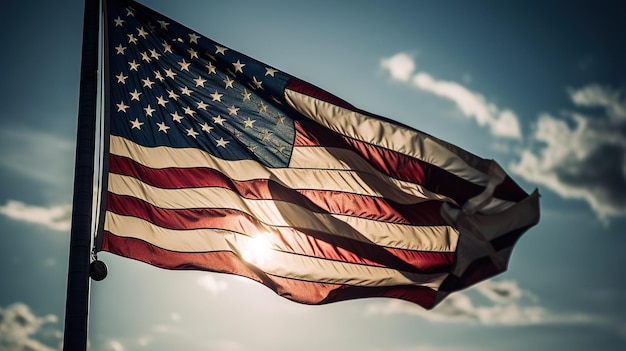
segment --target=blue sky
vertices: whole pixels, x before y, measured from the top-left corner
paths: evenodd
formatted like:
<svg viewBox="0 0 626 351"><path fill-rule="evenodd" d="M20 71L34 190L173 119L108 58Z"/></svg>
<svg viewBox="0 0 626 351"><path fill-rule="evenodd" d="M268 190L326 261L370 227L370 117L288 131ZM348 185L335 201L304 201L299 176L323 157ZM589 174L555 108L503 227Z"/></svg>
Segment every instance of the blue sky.
<svg viewBox="0 0 626 351"><path fill-rule="evenodd" d="M144 4L221 43L321 87L367 111L389 117L450 142L483 157L495 159L529 192L538 187L542 195L542 221L519 240L506 273L461 293L453 294L433 312L396 300L371 299L308 307L280 298L263 286L235 277L203 272L170 272L105 253L98 255L109 267L108 279L92 284L89 343L94 350L329 350L342 349L399 351L537 349L564 350L616 350L626 348L626 282L619 271L625 264L626 176L626 6L615 2L396 1L340 2L248 1L224 2L145 0ZM27 4L13 1L0 2L1 55L0 110L0 350L59 350L63 326L81 46L83 1L38 1Z"/></svg>

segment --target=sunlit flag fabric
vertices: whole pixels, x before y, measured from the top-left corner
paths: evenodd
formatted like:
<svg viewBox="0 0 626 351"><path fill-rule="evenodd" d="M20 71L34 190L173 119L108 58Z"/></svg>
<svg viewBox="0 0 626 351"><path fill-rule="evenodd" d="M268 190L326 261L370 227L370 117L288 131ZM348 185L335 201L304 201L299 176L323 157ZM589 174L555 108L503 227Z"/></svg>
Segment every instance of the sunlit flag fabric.
<svg viewBox="0 0 626 351"><path fill-rule="evenodd" d="M448 294L505 270L516 239L539 220L538 194L527 195L493 160L484 160L443 141L399 123L362 111L325 91L205 37L180 24L137 3L108 0L105 9L105 114L108 119L108 179L103 229L98 249L168 269L193 269L236 274L256 280L282 296L301 303L316 304L366 297L391 297L409 300L430 309ZM280 42L271 44L280 51Z"/></svg>

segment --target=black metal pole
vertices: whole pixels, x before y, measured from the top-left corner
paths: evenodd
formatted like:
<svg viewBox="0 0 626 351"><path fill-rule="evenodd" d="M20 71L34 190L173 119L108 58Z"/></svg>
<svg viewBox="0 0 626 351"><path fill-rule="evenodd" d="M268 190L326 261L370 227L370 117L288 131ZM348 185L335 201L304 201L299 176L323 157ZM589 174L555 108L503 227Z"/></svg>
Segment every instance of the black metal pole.
<svg viewBox="0 0 626 351"><path fill-rule="evenodd" d="M97 95L99 16L99 0L85 0L81 68L75 167L71 234L70 243L63 351L85 351L87 347L87 335L89 292L89 273L91 242L91 221L93 194L93 185Z"/></svg>

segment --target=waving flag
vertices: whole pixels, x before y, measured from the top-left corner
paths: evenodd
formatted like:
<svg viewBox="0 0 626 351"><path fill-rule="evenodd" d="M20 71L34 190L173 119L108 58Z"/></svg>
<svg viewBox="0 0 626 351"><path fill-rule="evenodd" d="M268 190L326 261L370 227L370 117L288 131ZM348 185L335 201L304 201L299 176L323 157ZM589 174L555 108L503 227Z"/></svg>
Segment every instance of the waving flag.
<svg viewBox="0 0 626 351"><path fill-rule="evenodd" d="M282 296L301 303L316 304L365 297L396 297L430 308L448 294L505 270L514 244L520 235L539 221L538 194L527 195L493 160L484 160L443 141L394 121L367 113L314 86L205 37L184 26L137 3L108 0L105 11L106 115L108 119L108 180L104 228L99 249L168 269L196 269L241 275L260 282Z"/></svg>

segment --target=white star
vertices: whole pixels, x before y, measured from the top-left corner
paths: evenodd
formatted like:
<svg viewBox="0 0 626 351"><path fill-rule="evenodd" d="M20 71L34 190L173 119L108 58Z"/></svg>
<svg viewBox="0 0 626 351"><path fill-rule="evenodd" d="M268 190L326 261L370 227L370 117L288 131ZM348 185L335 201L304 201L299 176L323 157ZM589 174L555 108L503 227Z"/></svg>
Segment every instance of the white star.
<svg viewBox="0 0 626 351"><path fill-rule="evenodd" d="M137 28L138 32L138 36L139 36L145 39L147 38L147 34L148 34L144 29L142 26L141 28Z"/></svg>
<svg viewBox="0 0 626 351"><path fill-rule="evenodd" d="M161 28L162 29L163 29L167 30L167 26L170 24L168 22L161 20L160 20L156 22L160 23L159 24Z"/></svg>
<svg viewBox="0 0 626 351"><path fill-rule="evenodd" d="M134 34L127 34L129 43L137 44L137 40L134 36Z"/></svg>
<svg viewBox="0 0 626 351"><path fill-rule="evenodd" d="M249 116L245 122L244 120L245 128L253 128L253 123L257 121L255 120L251 120L251 119Z"/></svg>
<svg viewBox="0 0 626 351"><path fill-rule="evenodd" d="M144 110L147 116L152 117L152 113L156 111L156 110L151 107L149 103L148 106L144 108Z"/></svg>
<svg viewBox="0 0 626 351"><path fill-rule="evenodd" d="M277 70L272 68L266 67L266 71L265 76L269 75L273 77L274 77L274 75L277 71Z"/></svg>
<svg viewBox="0 0 626 351"><path fill-rule="evenodd" d="M127 12L127 16L134 16L133 9L129 7L126 8Z"/></svg>
<svg viewBox="0 0 626 351"><path fill-rule="evenodd" d="M130 106L124 104L123 100L122 102L121 102L115 105L118 107L118 111L116 112L123 112L125 113L126 111Z"/></svg>
<svg viewBox="0 0 626 351"><path fill-rule="evenodd" d="M119 44L116 48L115 46L116 52L116 54L124 54L124 51L128 48L126 47L121 44Z"/></svg>
<svg viewBox="0 0 626 351"><path fill-rule="evenodd" d="M150 81L152 80L148 77L144 79L142 79L143 85L143 87L147 87L151 89L152 89L152 85L156 84L154 83L156 82Z"/></svg>
<svg viewBox="0 0 626 351"><path fill-rule="evenodd" d="M229 88L233 88L233 83L234 81L230 79L227 75L223 81L225 84L225 89Z"/></svg>
<svg viewBox="0 0 626 351"><path fill-rule="evenodd" d="M271 137L272 133L267 130L263 132L265 133L264 134L262 138L263 140L264 141L268 141Z"/></svg>
<svg viewBox="0 0 626 351"><path fill-rule="evenodd" d="M149 53L143 52L141 54L141 59L149 63L151 60L148 54Z"/></svg>
<svg viewBox="0 0 626 351"><path fill-rule="evenodd" d="M170 44L165 41L164 40L162 44L164 47L164 52L167 52L172 53L171 46Z"/></svg>
<svg viewBox="0 0 626 351"><path fill-rule="evenodd" d="M217 146L222 146L220 147L226 148L226 145L231 141L227 141L223 139L223 137L218 140L217 141Z"/></svg>
<svg viewBox="0 0 626 351"><path fill-rule="evenodd" d="M181 122L184 117L179 115L176 110L175 112L170 114L172 116L173 120L179 123L181 123Z"/></svg>
<svg viewBox="0 0 626 351"><path fill-rule="evenodd" d="M150 50L150 56L156 60L158 60L161 55L154 49L150 49L149 52Z"/></svg>
<svg viewBox="0 0 626 351"><path fill-rule="evenodd" d="M235 69L235 72L239 72L243 73L243 67L246 66L239 61L241 60L237 60L237 62L233 63L232 63Z"/></svg>
<svg viewBox="0 0 626 351"><path fill-rule="evenodd" d="M266 112L267 110L267 105L265 105L262 101L259 105L259 112Z"/></svg>
<svg viewBox="0 0 626 351"><path fill-rule="evenodd" d="M212 94L209 95L212 97L212 101L220 101L221 103L221 98L223 95L224 94L219 94L216 89L216 91Z"/></svg>
<svg viewBox="0 0 626 351"><path fill-rule="evenodd" d="M132 125L131 129L135 129L141 130L141 125L145 124L144 123L139 121L137 118L133 121L130 121L131 125Z"/></svg>
<svg viewBox="0 0 626 351"><path fill-rule="evenodd" d="M193 116L196 112L190 107L189 108L188 106L183 108L185 114L189 115L193 117Z"/></svg>
<svg viewBox="0 0 626 351"><path fill-rule="evenodd" d="M214 123L219 124L223 126L223 122L226 120L219 115L217 115L217 116L213 118Z"/></svg>
<svg viewBox="0 0 626 351"><path fill-rule="evenodd" d="M207 104L202 101L201 101L197 103L198 107L197 108L199 109L206 110L208 106L208 104Z"/></svg>
<svg viewBox="0 0 626 351"><path fill-rule="evenodd" d="M187 132L187 136L190 136L194 138L195 140L198 134L199 136L199 133L194 130L192 129L194 128L190 128L186 130Z"/></svg>
<svg viewBox="0 0 626 351"><path fill-rule="evenodd" d="M129 77L124 75L123 76L123 72L120 72L120 74L116 76L118 84L119 83L125 84L125 80Z"/></svg>
<svg viewBox="0 0 626 351"><path fill-rule="evenodd" d="M169 101L164 98L162 97L164 96L161 96L157 97L158 102L157 103L157 104L163 107L166 107L166 105L168 102Z"/></svg>
<svg viewBox="0 0 626 351"><path fill-rule="evenodd" d="M192 79L195 81L196 85L196 87L200 86L204 87L204 83L206 82L206 79L204 79L200 76L199 75L197 79Z"/></svg>
<svg viewBox="0 0 626 351"><path fill-rule="evenodd" d="M115 23L115 27L122 26L125 21L125 20L122 19L118 16L115 20L114 18Z"/></svg>
<svg viewBox="0 0 626 351"><path fill-rule="evenodd" d="M209 62L208 63L205 67L208 69L208 74L215 74L216 72L216 67L211 64L213 63Z"/></svg>
<svg viewBox="0 0 626 351"><path fill-rule="evenodd" d="M138 67L141 65L139 63L135 62L135 60L131 61L133 62L128 62L129 66L130 66L130 70L138 71Z"/></svg>
<svg viewBox="0 0 626 351"><path fill-rule="evenodd" d="M167 130L171 128L168 126L163 122L157 122L157 127L158 125L159 129L158 131L161 131L167 134Z"/></svg>
<svg viewBox="0 0 626 351"><path fill-rule="evenodd" d="M200 36L194 33L190 33L189 35L190 39L190 43L196 43L196 44L198 43L197 40L202 37L200 37Z"/></svg>
<svg viewBox="0 0 626 351"><path fill-rule="evenodd" d="M250 145L249 147L248 145L248 150L253 153L254 153L257 147L256 145Z"/></svg>
<svg viewBox="0 0 626 351"><path fill-rule="evenodd" d="M191 90L186 86L185 85L182 89L181 87L181 93L185 95L190 96L193 91Z"/></svg>
<svg viewBox="0 0 626 351"><path fill-rule="evenodd" d="M154 71L155 77L155 78L161 82L165 79L161 74L162 73L158 71Z"/></svg>
<svg viewBox="0 0 626 351"><path fill-rule="evenodd" d="M216 49L216 54L221 53L219 54L225 55L225 50L226 52L227 48L217 45L215 45Z"/></svg>
<svg viewBox="0 0 626 351"><path fill-rule="evenodd" d="M174 78L177 74L173 72L170 68L166 69L165 72L166 76L172 79L174 79Z"/></svg>
<svg viewBox="0 0 626 351"><path fill-rule="evenodd" d="M237 115L239 108L238 108L233 105L234 106L232 106L227 109L229 113L229 115Z"/></svg>
<svg viewBox="0 0 626 351"><path fill-rule="evenodd" d="M277 124L283 124L285 120L285 116L279 115L277 118Z"/></svg>
<svg viewBox="0 0 626 351"><path fill-rule="evenodd" d="M250 100L251 94L244 88L243 92L241 94L243 98L243 102L244 101Z"/></svg>
<svg viewBox="0 0 626 351"><path fill-rule="evenodd" d="M190 55L190 59L197 58L198 58L198 53L194 49L191 49L187 50Z"/></svg>
<svg viewBox="0 0 626 351"><path fill-rule="evenodd" d="M176 101L178 99L179 95L177 95L173 90L169 90L167 91L168 93L168 97L174 99Z"/></svg>
<svg viewBox="0 0 626 351"><path fill-rule="evenodd" d="M131 101L136 100L136 101L140 101L140 100L139 96L143 93L137 91L136 88L134 91L129 93L131 96Z"/></svg>
<svg viewBox="0 0 626 351"><path fill-rule="evenodd" d="M180 63L179 61L178 63L181 67L181 71L189 71L189 67L190 63L186 62L184 58L183 59Z"/></svg>
<svg viewBox="0 0 626 351"><path fill-rule="evenodd" d="M262 89L262 82L257 80L255 76L253 76L253 80L252 84L254 84L255 88L258 89Z"/></svg>
<svg viewBox="0 0 626 351"><path fill-rule="evenodd" d="M212 132L210 131L215 127L210 126L209 124L205 122L203 125L201 125L202 130L208 133Z"/></svg>

